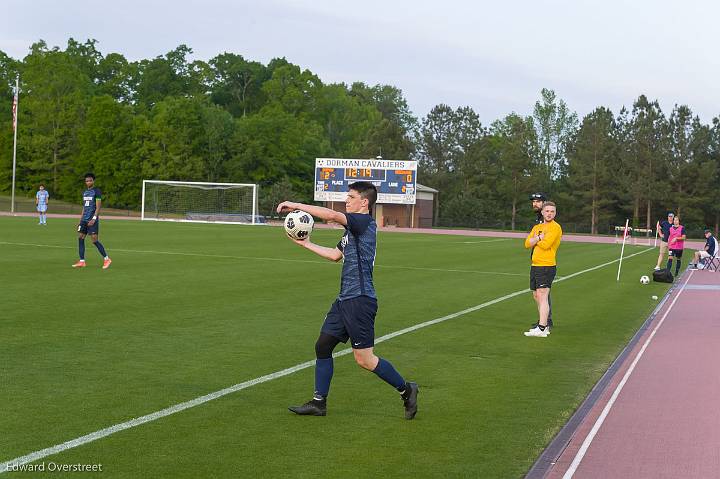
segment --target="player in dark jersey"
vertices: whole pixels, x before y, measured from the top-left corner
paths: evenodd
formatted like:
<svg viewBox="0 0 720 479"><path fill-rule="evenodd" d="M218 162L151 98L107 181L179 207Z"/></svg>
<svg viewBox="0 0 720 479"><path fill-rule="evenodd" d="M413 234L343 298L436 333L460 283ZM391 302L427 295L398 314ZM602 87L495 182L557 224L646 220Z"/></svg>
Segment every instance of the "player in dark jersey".
<svg viewBox="0 0 720 479"><path fill-rule="evenodd" d="M108 269L112 261L107 254L104 247L98 240L100 221L99 215L101 207L102 194L100 189L94 186L95 176L92 172L85 175L85 182L86 188L83 194L83 209L77 230L79 235L78 243L79 251L79 260L71 266L77 268L82 268L86 267L85 256L85 238L89 233L94 244L103 258L103 269Z"/></svg>
<svg viewBox="0 0 720 479"><path fill-rule="evenodd" d="M532 207L536 214L536 224L541 224L545 222L542 213L543 204L547 199L546 194L539 192L530 195L529 199L531 200ZM548 291L548 298L549 310L547 328L548 326L548 334L553 329L552 310L552 303L550 295ZM538 326L538 322L531 324L531 329ZM531 248L531 259L533 251Z"/></svg>
<svg viewBox="0 0 720 479"><path fill-rule="evenodd" d="M406 419L413 419L417 411L418 384L411 382L406 382L389 361L374 355L374 323L378 306L373 283L373 271L376 249L376 223L370 213L377 197L377 191L374 185L368 182L357 182L350 185L346 201L346 214L322 207L284 201L277 208L278 213L296 210L301 210L321 219L344 225L345 233L335 248L319 246L307 239L293 241L320 256L333 261L343 260L340 293L328 312L315 345L316 356L315 377L315 390L313 399L302 405L288 408L293 412L300 415L326 416L326 403L333 374L333 362L332 353L337 344L350 340L356 362L361 367L373 372L399 392L404 403Z"/></svg>

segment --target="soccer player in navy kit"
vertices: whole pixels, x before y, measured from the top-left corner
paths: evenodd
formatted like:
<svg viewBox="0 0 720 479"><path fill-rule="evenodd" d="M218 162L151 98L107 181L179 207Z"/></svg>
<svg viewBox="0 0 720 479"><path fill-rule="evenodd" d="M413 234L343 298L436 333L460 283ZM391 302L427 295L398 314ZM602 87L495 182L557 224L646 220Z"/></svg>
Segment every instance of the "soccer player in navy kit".
<svg viewBox="0 0 720 479"><path fill-rule="evenodd" d="M108 256L103 245L98 241L99 229L99 216L101 205L102 194L99 188L94 187L95 176L92 172L85 175L85 181L86 189L83 193L83 210L77 230L79 234L78 246L79 248L79 260L71 266L77 268L83 268L86 266L85 259L85 236L90 233L93 243L97 248L104 260L102 268L107 269L110 265L112 261Z"/></svg>
<svg viewBox="0 0 720 479"><path fill-rule="evenodd" d="M332 352L338 343L350 340L356 362L361 367L371 371L398 391L404 403L406 419L413 419L417 411L418 384L411 382L406 382L389 361L374 355L374 322L378 306L372 278L376 249L376 223L370 214L377 197L377 191L374 185L368 182L357 182L350 185L346 201L346 214L322 207L284 201L277 208L278 213L296 210L304 211L315 217L343 225L346 231L335 248L319 246L306 239L293 241L320 256L333 261L343 260L340 293L328 312L316 343L315 391L313 399L302 405L288 408L293 412L300 415L326 416L326 403L333 372Z"/></svg>

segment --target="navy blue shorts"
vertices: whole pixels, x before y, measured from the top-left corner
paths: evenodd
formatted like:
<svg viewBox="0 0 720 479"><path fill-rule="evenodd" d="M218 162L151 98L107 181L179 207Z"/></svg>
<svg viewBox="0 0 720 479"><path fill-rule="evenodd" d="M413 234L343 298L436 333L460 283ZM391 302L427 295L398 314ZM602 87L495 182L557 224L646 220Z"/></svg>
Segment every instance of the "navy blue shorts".
<svg viewBox="0 0 720 479"><path fill-rule="evenodd" d="M99 227L100 219L98 218L92 226L88 225L88 221L82 220L78 226L78 232L85 234L95 235L99 234Z"/></svg>
<svg viewBox="0 0 720 479"><path fill-rule="evenodd" d="M679 259L682 258L683 252L683 250L674 249L670 249L669 254L669 256L674 257Z"/></svg>
<svg viewBox="0 0 720 479"><path fill-rule="evenodd" d="M352 349L361 349L374 347L374 322L378 308L377 299L366 296L360 296L346 300L336 300L332 305L326 316L321 332L332 336L344 343L350 338Z"/></svg>

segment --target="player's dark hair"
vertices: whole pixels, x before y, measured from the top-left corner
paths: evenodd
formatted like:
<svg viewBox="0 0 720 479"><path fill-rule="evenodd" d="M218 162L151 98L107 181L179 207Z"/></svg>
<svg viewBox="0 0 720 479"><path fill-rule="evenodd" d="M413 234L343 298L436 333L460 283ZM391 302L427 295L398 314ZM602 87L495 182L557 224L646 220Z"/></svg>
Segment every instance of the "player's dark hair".
<svg viewBox="0 0 720 479"><path fill-rule="evenodd" d="M349 189L356 191L364 198L368 200L368 209L371 211L377 199L377 191L376 187L372 183L363 181L352 183L349 187Z"/></svg>
<svg viewBox="0 0 720 479"><path fill-rule="evenodd" d="M89 177L93 179L94 180L95 180L95 176L94 173L89 172L84 175L84 178L88 178Z"/></svg>

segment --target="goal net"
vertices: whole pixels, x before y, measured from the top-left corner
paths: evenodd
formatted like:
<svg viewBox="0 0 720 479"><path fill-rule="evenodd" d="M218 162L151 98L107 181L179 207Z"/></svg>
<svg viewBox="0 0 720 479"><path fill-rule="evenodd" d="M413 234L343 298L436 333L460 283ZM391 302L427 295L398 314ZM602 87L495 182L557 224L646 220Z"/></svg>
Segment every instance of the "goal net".
<svg viewBox="0 0 720 479"><path fill-rule="evenodd" d="M655 235L653 229L633 228L628 226L628 237L626 241L627 244L647 246L654 246ZM615 243L623 243L624 226L615 226Z"/></svg>
<svg viewBox="0 0 720 479"><path fill-rule="evenodd" d="M141 220L197 222L232 223L255 224L265 222L258 214L257 184L214 183L171 181L143 180L142 195Z"/></svg>

